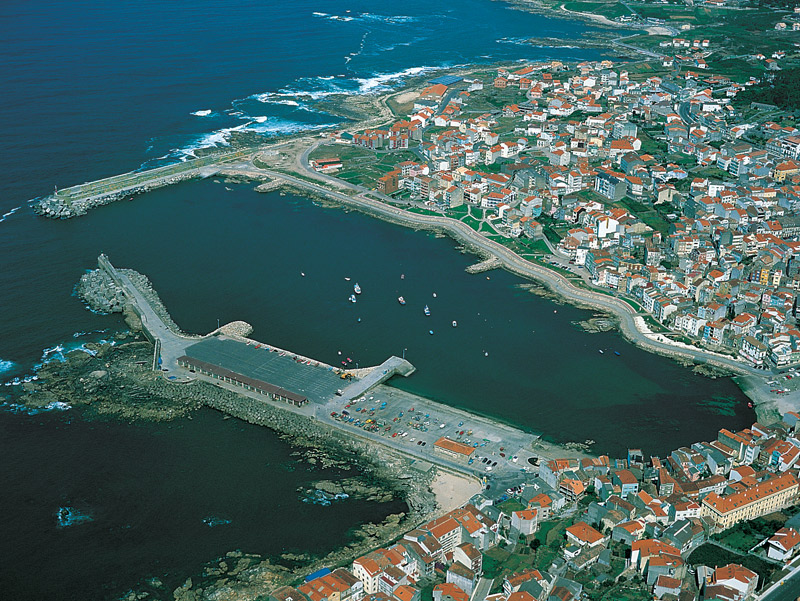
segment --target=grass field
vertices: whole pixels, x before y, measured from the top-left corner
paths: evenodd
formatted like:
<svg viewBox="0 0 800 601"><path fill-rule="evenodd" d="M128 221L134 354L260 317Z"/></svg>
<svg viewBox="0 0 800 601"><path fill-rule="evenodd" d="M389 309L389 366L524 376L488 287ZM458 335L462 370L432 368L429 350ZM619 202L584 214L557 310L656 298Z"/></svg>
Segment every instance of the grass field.
<svg viewBox="0 0 800 601"><path fill-rule="evenodd" d="M612 20L618 17L633 14L626 6L619 2L600 2L578 1L564 3L564 8L569 11L590 13L604 16Z"/></svg>

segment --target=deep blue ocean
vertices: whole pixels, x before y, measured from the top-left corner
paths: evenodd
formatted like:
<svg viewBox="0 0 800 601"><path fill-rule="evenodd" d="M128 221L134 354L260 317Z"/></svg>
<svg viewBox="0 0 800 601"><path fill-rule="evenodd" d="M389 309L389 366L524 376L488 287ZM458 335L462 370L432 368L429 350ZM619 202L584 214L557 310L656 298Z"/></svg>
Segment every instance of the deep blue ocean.
<svg viewBox="0 0 800 601"><path fill-rule="evenodd" d="M256 194L247 187L195 181L103 208L75 221L53 222L34 217L26 201L60 187L191 156L200 147L225 144L230 131L242 129L273 135L333 125L337 118L314 110L312 103L334 93L371 94L399 86L408 77L466 63L552 58L593 59L602 55L594 50L526 46L528 36L574 39L587 30L583 24L522 13L499 1L423 2L353 1L239 2L221 1L27 2L8 0L0 4L1 152L0 213L0 381L32 374L36 364L124 327L116 316L94 316L71 294L76 281L105 251L115 264L148 274L181 328L202 334L221 320L243 319L253 324L257 338L333 363L340 349L366 366L405 350L419 371L395 385L513 422L557 441L596 440L595 451L621 454L629 444L654 454L713 435L718 427L741 428L754 420L743 395L730 379L707 380L667 360L636 350L614 333L586 335L572 323L591 314L539 298L519 288L521 280L503 272L471 277L463 271L475 258L458 254L453 243L290 196ZM289 445L264 428L251 427L209 411L166 425L94 423L70 409L28 415L6 406L0 413L0 599L114 599L144 578L158 576L170 590L231 549L270 555L307 549L323 552L349 541L353 527L403 509L401 501L379 505L348 500L327 507L306 503L296 489L314 479L347 477L346 470L321 471L296 461ZM349 286L343 277L356 277L365 291L356 307L346 302ZM400 293L410 301L404 313L395 300ZM427 321L420 309L425 303L434 311Z"/></svg>

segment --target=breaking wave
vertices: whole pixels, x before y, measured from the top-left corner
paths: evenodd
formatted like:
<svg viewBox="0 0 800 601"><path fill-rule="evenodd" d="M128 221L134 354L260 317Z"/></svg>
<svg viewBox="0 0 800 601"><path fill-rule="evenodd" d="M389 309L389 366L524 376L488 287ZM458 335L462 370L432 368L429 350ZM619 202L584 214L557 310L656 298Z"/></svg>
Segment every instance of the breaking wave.
<svg viewBox="0 0 800 601"><path fill-rule="evenodd" d="M94 521L94 519L90 513L80 511L73 507L63 506L56 511L56 522L58 528L64 528L80 524Z"/></svg>

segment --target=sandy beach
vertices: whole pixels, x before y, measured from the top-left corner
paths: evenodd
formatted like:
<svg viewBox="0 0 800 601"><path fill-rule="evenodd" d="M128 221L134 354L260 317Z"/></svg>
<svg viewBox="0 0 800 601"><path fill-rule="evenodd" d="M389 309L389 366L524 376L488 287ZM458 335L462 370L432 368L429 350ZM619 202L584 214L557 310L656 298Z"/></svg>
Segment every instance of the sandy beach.
<svg viewBox="0 0 800 601"><path fill-rule="evenodd" d="M457 475L439 469L436 477L431 485L431 489L435 496L440 511L436 514L449 512L463 505L473 496L482 490L481 484L475 479Z"/></svg>

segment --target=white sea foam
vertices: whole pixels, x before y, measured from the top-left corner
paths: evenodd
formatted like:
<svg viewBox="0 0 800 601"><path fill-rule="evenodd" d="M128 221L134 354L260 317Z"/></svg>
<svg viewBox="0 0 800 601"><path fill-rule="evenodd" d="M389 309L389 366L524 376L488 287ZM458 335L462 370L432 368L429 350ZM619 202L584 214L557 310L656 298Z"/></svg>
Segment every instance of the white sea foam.
<svg viewBox="0 0 800 601"><path fill-rule="evenodd" d="M0 410L16 414L24 414L34 416L42 413L54 411L66 411L72 408L69 404L59 401L53 401L42 407L31 407L24 405L13 403L0 403Z"/></svg>
<svg viewBox="0 0 800 601"><path fill-rule="evenodd" d="M258 123L263 123L267 121L269 117L265 116L255 116L257 117L253 117L253 120Z"/></svg>
<svg viewBox="0 0 800 601"><path fill-rule="evenodd" d="M15 208L14 208L7 212L2 215L2 216L4 219L12 215L18 211L21 207L19 206Z"/></svg>
<svg viewBox="0 0 800 601"><path fill-rule="evenodd" d="M12 361L8 360L0 360L0 374L11 371L15 368L16 364Z"/></svg>
<svg viewBox="0 0 800 601"><path fill-rule="evenodd" d="M209 109L202 109L204 110L200 110L190 113L190 114L195 116L204 117L210 115L213 111Z"/></svg>
<svg viewBox="0 0 800 601"><path fill-rule="evenodd" d="M329 14L321 12L312 12L313 17L314 16L321 17L328 17L329 15Z"/></svg>
<svg viewBox="0 0 800 601"><path fill-rule="evenodd" d="M359 94L370 94L386 90L391 88L390 83L399 81L406 78L437 70L437 67L425 66L420 67L412 67L399 72L379 74L369 78L358 78L354 80L359 84Z"/></svg>
<svg viewBox="0 0 800 601"><path fill-rule="evenodd" d="M94 520L90 513L78 510L73 507L59 507L56 513L56 523L58 528L65 528L83 523L90 522Z"/></svg>

